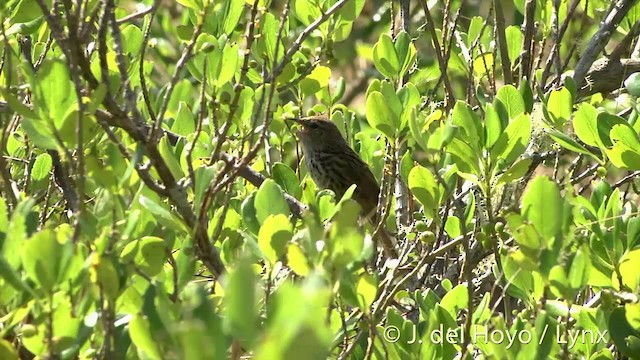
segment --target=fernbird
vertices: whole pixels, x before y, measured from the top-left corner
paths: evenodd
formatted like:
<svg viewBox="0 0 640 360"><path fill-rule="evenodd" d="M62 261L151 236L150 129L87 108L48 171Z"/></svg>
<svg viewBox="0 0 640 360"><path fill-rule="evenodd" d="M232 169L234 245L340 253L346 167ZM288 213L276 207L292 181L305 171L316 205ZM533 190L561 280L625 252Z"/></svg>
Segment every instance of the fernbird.
<svg viewBox="0 0 640 360"><path fill-rule="evenodd" d="M340 199L352 184L356 185L352 198L361 206L364 218L368 220L375 228L380 220L376 210L379 196L379 186L369 167L347 143L334 123L323 117L316 116L303 118L289 119L299 124L302 128L296 133L301 143L306 165L312 179L320 188L332 190ZM394 258L398 257L392 240L383 227L378 233L376 241L380 242L387 255Z"/></svg>

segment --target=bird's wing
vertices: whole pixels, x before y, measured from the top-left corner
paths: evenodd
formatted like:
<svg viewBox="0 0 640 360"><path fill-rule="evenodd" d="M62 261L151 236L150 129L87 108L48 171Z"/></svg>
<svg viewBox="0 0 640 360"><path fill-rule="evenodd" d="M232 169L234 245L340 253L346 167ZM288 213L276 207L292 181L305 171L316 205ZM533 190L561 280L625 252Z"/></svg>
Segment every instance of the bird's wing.
<svg viewBox="0 0 640 360"><path fill-rule="evenodd" d="M348 147L348 151L344 150L334 154L334 158L342 164L334 164L344 170L339 172L341 177L340 181L343 185L340 196L353 184L357 185L352 197L355 200L361 205L364 214L368 217L374 214L377 206L379 190L378 183L369 167L358 155L354 150Z"/></svg>

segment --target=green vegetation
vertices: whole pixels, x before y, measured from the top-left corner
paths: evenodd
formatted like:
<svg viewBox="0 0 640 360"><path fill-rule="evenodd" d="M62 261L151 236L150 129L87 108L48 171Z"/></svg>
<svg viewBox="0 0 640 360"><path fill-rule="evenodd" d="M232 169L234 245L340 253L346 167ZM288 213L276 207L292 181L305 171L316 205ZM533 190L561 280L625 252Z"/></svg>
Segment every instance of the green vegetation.
<svg viewBox="0 0 640 360"><path fill-rule="evenodd" d="M168 0L3 0L0 11L0 359L303 359L455 359L640 358L640 105L640 4L631 0L394 0ZM380 181L382 225L396 240L400 259L385 259L371 242L372 227L358 224L358 206L348 190L343 199L315 186L300 158L299 144L289 118L320 114L330 117Z"/></svg>

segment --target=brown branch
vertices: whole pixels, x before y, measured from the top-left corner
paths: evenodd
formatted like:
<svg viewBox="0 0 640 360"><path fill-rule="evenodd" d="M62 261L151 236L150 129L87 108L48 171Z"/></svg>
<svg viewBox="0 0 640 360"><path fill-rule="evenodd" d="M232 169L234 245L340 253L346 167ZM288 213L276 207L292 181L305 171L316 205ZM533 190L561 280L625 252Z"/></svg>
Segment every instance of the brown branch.
<svg viewBox="0 0 640 360"><path fill-rule="evenodd" d="M620 88L625 79L625 75L640 71L640 60L636 59L619 59L601 58L593 63L586 76L587 84L579 90L579 96L587 96L596 93L608 94Z"/></svg>
<svg viewBox="0 0 640 360"><path fill-rule="evenodd" d="M455 101L452 88L447 75L447 64L443 57L443 53L442 48L440 45L436 34L434 22L427 4L426 0L422 0L421 2L425 15L427 21L426 25L432 40L439 66L441 74L441 78L444 83L445 89L445 105L448 109Z"/></svg>
<svg viewBox="0 0 640 360"><path fill-rule="evenodd" d="M580 59L576 65L573 78L578 89L582 89L585 84L585 79L588 73L597 57L605 47L616 28L637 1L638 0L618 0L616 4L612 7L597 31L581 55Z"/></svg>
<svg viewBox="0 0 640 360"><path fill-rule="evenodd" d="M524 33L522 52L520 56L520 81L525 78L530 78L532 61L532 56L534 48L534 39L536 27L535 22L536 0L527 0L525 4L525 17L523 25Z"/></svg>
<svg viewBox="0 0 640 360"><path fill-rule="evenodd" d="M157 6L158 2L156 0L153 5L141 11L131 14L128 15L120 19L116 19L116 24L119 25L132 21L136 19L141 18L154 11Z"/></svg>
<svg viewBox="0 0 640 360"><path fill-rule="evenodd" d="M636 171L632 173L631 173L618 181L613 185L612 184L612 189L615 189L625 184L626 183L634 181L636 179L640 178L640 171Z"/></svg>
<svg viewBox="0 0 640 360"><path fill-rule="evenodd" d="M559 50L561 42L564 36L577 7L581 0L573 0L568 10L565 18L562 25L555 35L554 38L554 42L553 46L551 50L551 54L547 60L543 73L542 78L540 86L544 88L555 56L559 56ZM558 76L561 74L557 74Z"/></svg>
<svg viewBox="0 0 640 360"><path fill-rule="evenodd" d="M508 50L505 29L505 22L503 10L502 5L502 0L494 0L493 2L494 8L495 34L499 48L501 59L504 76L504 84L512 84L513 80L511 64L508 54Z"/></svg>

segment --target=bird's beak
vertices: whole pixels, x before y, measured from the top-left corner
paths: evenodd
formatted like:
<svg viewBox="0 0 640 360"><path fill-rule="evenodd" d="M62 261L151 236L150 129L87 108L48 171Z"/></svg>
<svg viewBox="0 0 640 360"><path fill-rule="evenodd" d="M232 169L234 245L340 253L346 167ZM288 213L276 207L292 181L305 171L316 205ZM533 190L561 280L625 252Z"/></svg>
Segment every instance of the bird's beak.
<svg viewBox="0 0 640 360"><path fill-rule="evenodd" d="M305 125L304 120L303 120L299 118L286 118L285 121L291 121L296 123L302 126L304 126Z"/></svg>
<svg viewBox="0 0 640 360"><path fill-rule="evenodd" d="M294 122L300 126L299 130L295 132L298 137L302 137L306 135L308 131L307 124L308 121L304 119L300 118L287 118L286 121L290 121Z"/></svg>

